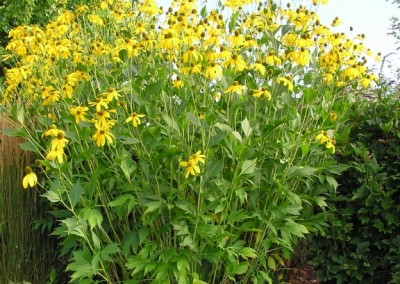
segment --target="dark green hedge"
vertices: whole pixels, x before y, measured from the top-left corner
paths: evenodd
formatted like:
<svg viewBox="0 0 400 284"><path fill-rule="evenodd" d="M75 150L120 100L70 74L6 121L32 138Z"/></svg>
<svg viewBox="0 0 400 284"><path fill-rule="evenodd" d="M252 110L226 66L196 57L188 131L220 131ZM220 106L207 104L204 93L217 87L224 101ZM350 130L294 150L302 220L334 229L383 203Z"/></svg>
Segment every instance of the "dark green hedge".
<svg viewBox="0 0 400 284"><path fill-rule="evenodd" d="M400 111L399 98L392 96L376 101L365 101L356 106L351 116L348 124L351 129L347 146L338 158L342 162L352 166L342 174L338 181L340 185L336 192L332 192L329 198L329 217L330 227L326 236L313 239L310 249L314 255L310 263L316 268L320 283L400 283L400 129L399 125Z"/></svg>

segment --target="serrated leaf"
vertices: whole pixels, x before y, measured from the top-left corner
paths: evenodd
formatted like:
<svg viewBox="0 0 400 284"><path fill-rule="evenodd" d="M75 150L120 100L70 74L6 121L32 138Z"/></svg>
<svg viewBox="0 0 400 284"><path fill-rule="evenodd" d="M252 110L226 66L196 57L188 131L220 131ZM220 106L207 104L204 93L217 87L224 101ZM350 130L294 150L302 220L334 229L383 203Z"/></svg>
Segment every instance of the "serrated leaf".
<svg viewBox="0 0 400 284"><path fill-rule="evenodd" d="M298 177L307 177L315 175L315 174L317 170L316 168L308 166L293 166L289 168L288 172L288 176L289 178Z"/></svg>
<svg viewBox="0 0 400 284"><path fill-rule="evenodd" d="M152 201L145 205L146 206L148 207L144 213L145 214L147 214L155 211L162 207L163 203L159 201Z"/></svg>
<svg viewBox="0 0 400 284"><path fill-rule="evenodd" d="M113 243L108 245L103 249L101 250L100 254L100 258L103 260L107 261L111 261L113 259L109 256L112 254L114 254L120 252L120 250L118 245L119 244Z"/></svg>
<svg viewBox="0 0 400 284"><path fill-rule="evenodd" d="M323 208L323 207L327 207L327 203L325 202L326 198L322 196L318 196L314 198L315 203L320 207Z"/></svg>
<svg viewBox="0 0 400 284"><path fill-rule="evenodd" d="M272 280L268 274L262 271L258 271L259 274L261 274L262 278L268 282L268 284L272 284L273 283Z"/></svg>
<svg viewBox="0 0 400 284"><path fill-rule="evenodd" d="M50 202L55 203L60 201L61 200L59 195L56 192L52 191L51 192L50 190L41 195L41 196L47 198Z"/></svg>
<svg viewBox="0 0 400 284"><path fill-rule="evenodd" d="M254 160L248 160L244 161L241 167L241 170L240 175L249 175L254 173L256 164L257 163L257 159L252 159Z"/></svg>
<svg viewBox="0 0 400 284"><path fill-rule="evenodd" d="M83 278L90 278L95 272L92 265L91 261L88 261L88 257L93 258L89 255L87 257L86 252L82 251L76 251L74 252L73 253L73 261L67 266L66 271L71 271L73 272L71 276L71 281L80 280Z"/></svg>
<svg viewBox="0 0 400 284"><path fill-rule="evenodd" d="M248 267L247 263L242 262L237 264L235 263L231 263L230 266L230 272L234 275L238 275L246 273L248 269Z"/></svg>
<svg viewBox="0 0 400 284"><path fill-rule="evenodd" d="M276 266L275 261L271 256L268 256L267 263L268 263L268 267L272 270L274 271L276 270Z"/></svg>
<svg viewBox="0 0 400 284"><path fill-rule="evenodd" d="M246 247L242 249L240 253L241 256L246 259L249 258L253 258L257 257L257 253L256 252L253 248L247 247Z"/></svg>
<svg viewBox="0 0 400 284"><path fill-rule="evenodd" d="M197 126L201 126L201 122L199 118L193 114L189 112L186 112L185 115L188 120L192 123Z"/></svg>
<svg viewBox="0 0 400 284"><path fill-rule="evenodd" d="M187 246L192 249L194 248L194 245L192 237L189 235L187 235L184 239L179 245L184 247Z"/></svg>
<svg viewBox="0 0 400 284"><path fill-rule="evenodd" d="M292 220L291 219L287 219L287 221L284 228L285 228L287 232L293 235L300 237L304 237L305 234L309 233L308 229L303 225L298 223L296 223Z"/></svg>
<svg viewBox="0 0 400 284"><path fill-rule="evenodd" d="M335 178L334 178L330 176L326 176L326 179L329 185L331 185L334 189L335 190L337 189L338 185L338 184Z"/></svg>
<svg viewBox="0 0 400 284"><path fill-rule="evenodd" d="M20 143L19 145L22 150L27 151L38 153L38 149L36 148L34 143L30 141L25 141L27 142Z"/></svg>
<svg viewBox="0 0 400 284"><path fill-rule="evenodd" d="M180 135L180 130L178 125L177 122L172 119L165 113L163 113L162 116L165 122L170 129L172 133L172 130L176 132L176 133Z"/></svg>
<svg viewBox="0 0 400 284"><path fill-rule="evenodd" d="M249 121L246 117L241 123L242 128L243 132L247 138L248 137L249 137L252 132L252 127L251 129Z"/></svg>
<svg viewBox="0 0 400 284"><path fill-rule="evenodd" d="M96 232L92 232L92 239L94 247L96 250L100 250L101 246L100 241L98 237L95 233Z"/></svg>
<svg viewBox="0 0 400 284"><path fill-rule="evenodd" d="M119 196L113 200L114 201L109 202L108 206L113 207L121 206L122 205L126 203L131 201L135 201L135 197L131 194L124 194L120 196Z"/></svg>
<svg viewBox="0 0 400 284"><path fill-rule="evenodd" d="M0 131L0 133L2 133L7 136L12 137L20 137L25 138L27 137L26 132L27 131L23 128L16 128L14 129L4 129Z"/></svg>
<svg viewBox="0 0 400 284"><path fill-rule="evenodd" d="M328 167L327 166L327 171L328 171L333 174L340 174L344 171L351 167L350 165L344 164L340 164L336 165L332 165Z"/></svg>
<svg viewBox="0 0 400 284"><path fill-rule="evenodd" d="M285 266L285 264L282 258L279 254L273 254L274 258L278 261L280 265Z"/></svg>
<svg viewBox="0 0 400 284"><path fill-rule="evenodd" d="M24 106L22 105L17 105L17 120L22 124L24 124L25 115Z"/></svg>
<svg viewBox="0 0 400 284"><path fill-rule="evenodd" d="M236 139L241 143L242 143L242 138L239 132L237 131L233 131L231 132Z"/></svg>
<svg viewBox="0 0 400 284"><path fill-rule="evenodd" d="M70 202L72 208L78 203L82 196L83 190L82 186L80 185L79 181L76 183L75 183L69 194Z"/></svg>
<svg viewBox="0 0 400 284"><path fill-rule="evenodd" d="M87 220L92 230L95 226L101 227L102 221L103 221L103 217L100 211L101 210L89 208L83 208L80 213L81 216Z"/></svg>

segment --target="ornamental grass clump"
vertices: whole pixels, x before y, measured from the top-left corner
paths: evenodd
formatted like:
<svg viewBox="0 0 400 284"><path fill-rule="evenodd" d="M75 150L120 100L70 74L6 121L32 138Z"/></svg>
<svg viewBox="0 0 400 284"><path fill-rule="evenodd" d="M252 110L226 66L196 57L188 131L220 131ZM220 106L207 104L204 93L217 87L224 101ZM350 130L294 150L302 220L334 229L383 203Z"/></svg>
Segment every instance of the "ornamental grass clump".
<svg viewBox="0 0 400 284"><path fill-rule="evenodd" d="M12 67L5 70L5 83L0 102L8 109L16 127L6 133L25 138L22 148L34 152L41 163L29 172L28 183L52 204L56 221L53 234L59 237L61 253L69 258L68 270L73 283L123 283L127 281L163 283L220 283L237 282L272 283L274 277L282 277L281 269L299 239L311 232L322 231L325 224L325 195L329 188L338 186L334 178L344 167L335 163L331 153L341 148L339 127L347 113L348 98L345 91L371 86L375 77L365 66L369 51L363 46L361 36L352 39L321 24L316 13L302 5L295 8L278 6L272 1L226 1L210 11L208 5L200 9L195 1L176 1L165 11L150 0L134 2L107 0L91 6L77 6L73 12L65 11L45 27L20 26L10 32L9 54L4 58ZM251 2L255 12L249 13L245 6ZM37 174L37 181L32 179L32 173Z"/></svg>

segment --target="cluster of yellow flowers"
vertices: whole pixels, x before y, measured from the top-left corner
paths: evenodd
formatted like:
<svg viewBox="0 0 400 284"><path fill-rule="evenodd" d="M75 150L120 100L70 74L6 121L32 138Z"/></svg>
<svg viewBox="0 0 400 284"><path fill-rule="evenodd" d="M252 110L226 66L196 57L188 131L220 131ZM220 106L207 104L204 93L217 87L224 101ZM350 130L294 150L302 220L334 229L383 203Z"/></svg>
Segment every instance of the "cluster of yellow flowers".
<svg viewBox="0 0 400 284"><path fill-rule="evenodd" d="M328 149L332 149L332 153L335 153L335 145L336 141L330 137L329 133L326 131L321 131L315 138L318 142L324 145Z"/></svg>
<svg viewBox="0 0 400 284"><path fill-rule="evenodd" d="M228 24L225 20L222 10L213 9L208 13L199 13L196 1L174 0L171 7L165 12L152 0L135 1L134 8L130 1L116 0L103 0L92 6L80 5L73 11L66 10L44 28L36 26L20 26L10 31L10 41L6 48L10 54L2 58L16 64L11 68L5 69L5 90L0 96L0 104L8 104L18 97L28 104L39 103L44 107L39 114L49 116L55 125L62 125L61 120L66 117L61 110L67 105L69 114L73 116L76 125L92 126L92 140L98 148L115 142L114 127L123 113L125 123L132 122L133 127L138 127L145 115L138 112L131 100L132 90L126 91L118 78L102 81L99 76L114 76L113 71L124 66L124 72L131 72L133 61L152 63L158 60L172 67L167 69L170 74L179 75L169 84L177 89L200 83L204 85L220 80L227 72L233 80L228 79L223 90L216 90L227 95L251 95L258 99L271 100L276 89L283 85L290 94L296 86L294 71L314 65L317 75L329 85L343 86L351 82L367 88L378 78L366 69L366 59L373 54L362 44L363 36L358 36L353 40L341 33L335 33L327 26L321 24L316 13L301 5L294 9L290 7L278 7L271 1L243 0L225 0L221 9L230 9L239 15L236 22ZM62 163L65 157L64 148L68 142L63 131L48 135L54 138L46 158ZM258 81L258 87L246 86L246 80L237 80L236 76L245 73ZM198 172L197 162L187 160L187 176ZM245 13L241 7L249 4L257 6L254 13ZM90 84L93 92L83 93L80 86L85 83ZM327 0L313 0L313 4L326 4ZM284 31L283 25L295 27L289 31ZM165 19L164 23L158 22L160 18ZM341 22L335 19L334 26Z"/></svg>

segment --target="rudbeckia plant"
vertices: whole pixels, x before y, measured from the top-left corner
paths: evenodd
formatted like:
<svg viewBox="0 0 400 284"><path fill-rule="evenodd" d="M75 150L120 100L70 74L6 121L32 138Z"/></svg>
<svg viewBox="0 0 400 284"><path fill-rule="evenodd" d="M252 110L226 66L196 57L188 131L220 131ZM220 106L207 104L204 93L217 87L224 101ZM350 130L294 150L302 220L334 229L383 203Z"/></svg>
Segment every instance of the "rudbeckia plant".
<svg viewBox="0 0 400 284"><path fill-rule="evenodd" d="M340 126L346 116L348 101L345 90L355 90L369 86L363 81L373 82L373 74L365 67L366 51L360 38L351 38L321 24L315 11L306 8L325 1L307 1L295 7L280 7L273 1L223 1L220 6L205 5L192 1L174 0L170 8L162 9L152 0L133 1L108 0L89 6L77 6L74 11L65 11L46 26L20 26L10 31L5 79L0 96L1 103L16 126L8 134L25 138L22 149L33 151L41 163L28 171L23 184L41 192L55 210L53 234L59 237L61 252L68 260L67 270L73 283L271 283L283 273L285 264L299 240L309 233L324 232L324 194L337 186L334 178L344 167L335 163L331 153L341 149Z"/></svg>

